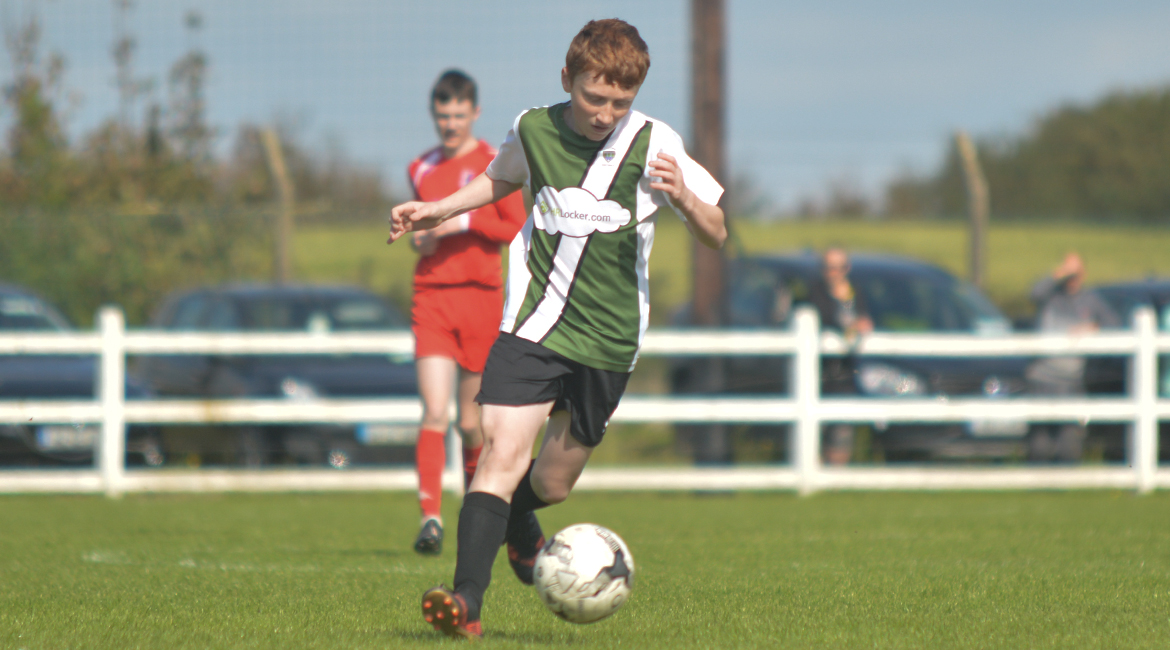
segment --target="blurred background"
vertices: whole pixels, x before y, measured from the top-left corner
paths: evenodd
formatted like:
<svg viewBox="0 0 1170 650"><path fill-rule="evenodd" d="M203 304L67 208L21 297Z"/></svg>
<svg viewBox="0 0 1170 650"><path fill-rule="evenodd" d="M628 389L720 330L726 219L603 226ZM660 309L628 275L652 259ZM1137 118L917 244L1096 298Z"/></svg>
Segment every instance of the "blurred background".
<svg viewBox="0 0 1170 650"><path fill-rule="evenodd" d="M483 111L476 133L497 145L520 109L564 100L558 76L569 39L590 18L618 16L637 26L650 46L653 65L635 106L690 135L690 3L684 0L560 2L433 2L229 0L3 0L0 12L5 47L0 158L0 281L32 289L76 325L88 327L99 304L122 305L131 326L144 326L175 291L232 282L284 280L360 287L407 314L414 252L384 245L386 211L406 195L405 166L436 142L427 108L428 89L442 69L459 66L478 80ZM939 3L922 0L874 4L858 0L810 3L733 0L727 3L727 207L734 228L730 257L838 246L920 260L966 278L969 196L955 133L970 133L990 194L983 291L1008 319L1025 328L1035 313L1027 289L1073 249L1084 255L1090 284L1130 281L1170 273L1170 17L1170 5L1152 0ZM681 223L663 219L652 266L654 325L673 324L692 294L690 243ZM649 363L640 387L667 391L664 367Z"/></svg>

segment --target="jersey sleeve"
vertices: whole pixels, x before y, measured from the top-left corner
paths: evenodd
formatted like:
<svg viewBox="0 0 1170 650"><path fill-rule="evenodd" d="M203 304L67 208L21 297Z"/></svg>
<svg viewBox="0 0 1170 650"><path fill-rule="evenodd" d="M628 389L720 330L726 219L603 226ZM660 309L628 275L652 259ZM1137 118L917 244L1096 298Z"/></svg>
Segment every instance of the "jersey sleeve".
<svg viewBox="0 0 1170 650"><path fill-rule="evenodd" d="M421 201L421 200L415 180L416 172L421 163L421 159L416 159L410 163L407 169L407 178L408 184L411 189L413 200L417 201Z"/></svg>
<svg viewBox="0 0 1170 650"><path fill-rule="evenodd" d="M706 169L692 159L686 151L681 137L667 125L655 120L647 154L647 162L657 159L660 152L675 157L682 173L684 184L703 202L712 205L716 205L725 191ZM649 200L657 207L670 207L683 220L683 215L668 199L664 192L654 189L649 189ZM646 180L652 176L653 169L647 165L645 173Z"/></svg>
<svg viewBox="0 0 1170 650"><path fill-rule="evenodd" d="M514 122L496 156L488 166L485 172L490 179L520 184L528 183L529 171L527 159L519 135L519 125L524 113L521 113Z"/></svg>
<svg viewBox="0 0 1170 650"><path fill-rule="evenodd" d="M479 209L470 214L468 229L473 232L493 242L504 244L510 243L523 226L526 220L521 192L516 191L497 202Z"/></svg>

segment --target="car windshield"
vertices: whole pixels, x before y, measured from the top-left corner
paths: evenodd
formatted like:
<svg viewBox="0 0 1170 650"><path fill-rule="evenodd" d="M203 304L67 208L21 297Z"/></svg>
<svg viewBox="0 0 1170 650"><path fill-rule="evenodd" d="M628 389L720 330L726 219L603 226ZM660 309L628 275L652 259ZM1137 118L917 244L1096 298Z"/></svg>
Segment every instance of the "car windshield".
<svg viewBox="0 0 1170 650"><path fill-rule="evenodd" d="M68 322L54 309L36 298L25 296L10 296L0 296L0 330L39 331L62 331L70 329Z"/></svg>
<svg viewBox="0 0 1170 650"><path fill-rule="evenodd" d="M315 298L263 297L238 301L240 316L236 329L296 331L336 331L379 330L403 327L403 321L378 300L364 297L323 297ZM227 329L224 325L212 322L212 328ZM216 321L214 312L209 320Z"/></svg>
<svg viewBox="0 0 1170 650"><path fill-rule="evenodd" d="M1008 330L1007 319L971 285L955 281L941 281L933 276L881 271L866 273L864 269L856 269L850 278L868 300L869 310L876 329L895 332L960 331L972 331L982 333L1002 333Z"/></svg>
<svg viewBox="0 0 1170 650"><path fill-rule="evenodd" d="M1126 287L1107 287L1096 290L1098 294L1103 298L1121 319L1125 323L1132 324L1134 310L1142 306L1150 306L1154 308L1157 316L1160 329L1164 331L1170 331L1170 292L1166 287L1162 286L1151 289L1146 289Z"/></svg>

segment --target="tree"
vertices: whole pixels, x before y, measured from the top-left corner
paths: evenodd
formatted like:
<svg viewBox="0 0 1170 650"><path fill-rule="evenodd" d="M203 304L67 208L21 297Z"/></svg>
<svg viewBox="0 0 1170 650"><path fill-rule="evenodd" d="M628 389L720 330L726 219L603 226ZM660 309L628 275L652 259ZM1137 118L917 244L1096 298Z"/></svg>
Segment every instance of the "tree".
<svg viewBox="0 0 1170 650"><path fill-rule="evenodd" d="M996 218L1106 218L1140 222L1170 222L1170 93L1170 87L1110 94L1091 106L1064 105L1042 117L1029 132L1014 138L980 138L978 146L991 192L991 210ZM891 215L916 214L955 216L963 214L966 198L959 155L952 145L939 172L925 178L903 175L888 186L886 208Z"/></svg>

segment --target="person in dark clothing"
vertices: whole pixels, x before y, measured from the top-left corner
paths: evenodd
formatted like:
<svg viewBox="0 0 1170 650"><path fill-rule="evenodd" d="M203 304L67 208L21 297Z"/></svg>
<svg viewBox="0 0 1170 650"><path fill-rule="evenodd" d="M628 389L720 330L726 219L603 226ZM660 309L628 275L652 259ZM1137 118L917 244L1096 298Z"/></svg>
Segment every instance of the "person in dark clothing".
<svg viewBox="0 0 1170 650"><path fill-rule="evenodd" d="M839 331L851 345L860 337L873 331L873 325L864 296L855 290L848 277L850 267L848 254L844 249L835 247L825 251L822 257L821 277L812 283L809 290L809 300L818 311L822 327ZM826 357L822 364L822 390L828 394L852 394L856 392L854 380L855 363L852 356ZM848 463L852 456L854 432L854 426L847 424L831 424L826 427L824 448L826 462L835 465Z"/></svg>
<svg viewBox="0 0 1170 650"><path fill-rule="evenodd" d="M1116 327L1120 325L1119 317L1095 291L1084 289L1085 267L1079 253L1070 252L1051 275L1042 279L1033 286L1031 297L1038 309L1038 331L1045 333L1076 335L1090 334L1104 327ZM1026 370L1030 394L1046 396L1079 396L1085 394L1085 358L1077 356L1050 356L1034 361ZM1028 439L1028 459L1032 461L1054 461L1074 462L1080 459L1086 434L1085 426L1075 423L1044 423L1033 426Z"/></svg>

